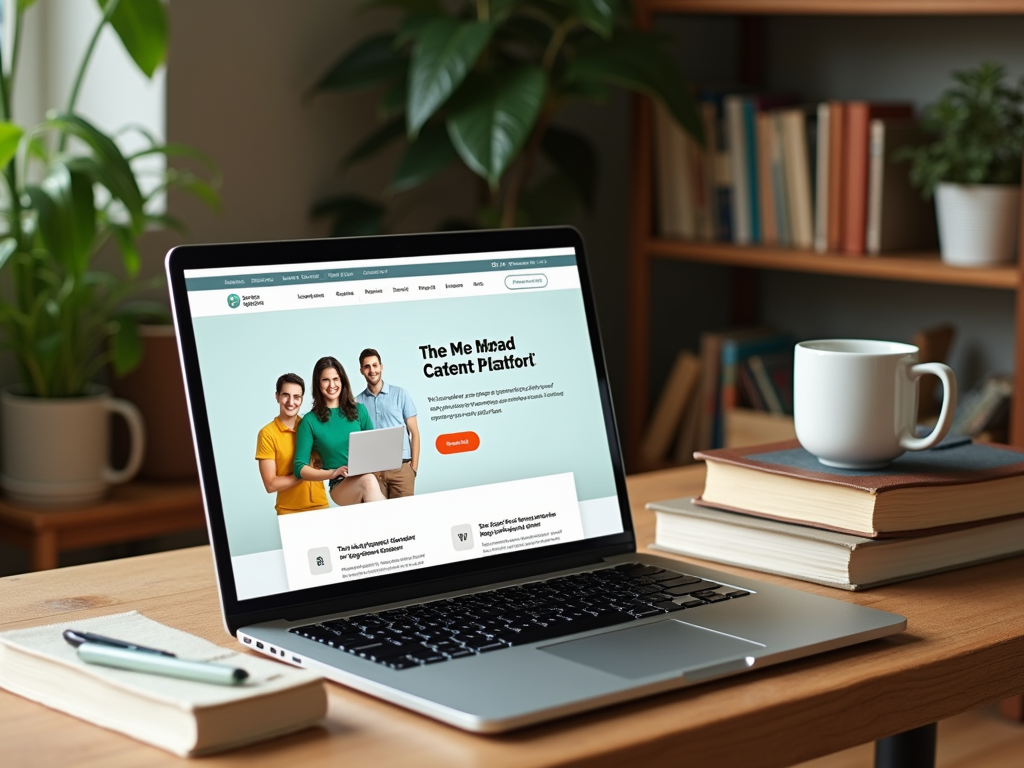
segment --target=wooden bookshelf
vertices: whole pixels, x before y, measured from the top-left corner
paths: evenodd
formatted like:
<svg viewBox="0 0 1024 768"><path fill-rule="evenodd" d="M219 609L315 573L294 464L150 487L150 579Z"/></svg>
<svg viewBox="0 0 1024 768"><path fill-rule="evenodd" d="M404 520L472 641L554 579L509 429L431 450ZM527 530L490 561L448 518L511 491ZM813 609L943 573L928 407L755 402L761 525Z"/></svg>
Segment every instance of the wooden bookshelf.
<svg viewBox="0 0 1024 768"><path fill-rule="evenodd" d="M776 247L734 245L717 242L691 242L657 238L652 227L654 215L652 117L650 103L646 98L635 98L632 122L632 197L628 301L631 388L628 396L625 441L627 466L637 467L638 449L650 411L651 270L654 260L671 260L718 264L745 272L769 270L1011 291L1015 293L1014 394L1011 410L1010 442L1024 447L1024 249L1013 265L972 269L951 267L941 262L937 253L887 255L863 258ZM897 15L938 16L973 16L1024 15L1024 0L633 0L638 27L650 30L655 14L731 15L739 17L740 78L756 82L757 57L749 52L763 50L763 17L785 15L839 15L884 17Z"/></svg>

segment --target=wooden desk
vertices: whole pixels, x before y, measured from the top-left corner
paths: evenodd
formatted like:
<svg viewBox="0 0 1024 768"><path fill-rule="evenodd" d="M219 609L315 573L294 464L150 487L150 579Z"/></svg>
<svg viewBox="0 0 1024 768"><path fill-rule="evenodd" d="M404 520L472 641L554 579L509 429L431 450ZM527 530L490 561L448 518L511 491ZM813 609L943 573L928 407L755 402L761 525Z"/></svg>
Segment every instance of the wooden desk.
<svg viewBox="0 0 1024 768"><path fill-rule="evenodd" d="M38 571L57 567L60 552L86 547L133 541L182 531L206 528L200 489L196 481L175 483L134 482L114 487L106 499L92 505L73 507L38 507L18 505L0 497L0 540L31 550L32 569Z"/></svg>
<svg viewBox="0 0 1024 768"><path fill-rule="evenodd" d="M902 613L909 618L909 629L900 635L770 668L740 677L670 693L498 737L474 736L330 683L330 711L322 726L269 743L202 760L203 766L393 766L519 768L526 766L708 766L781 767L930 723L1024 690L1024 558L1017 558L854 594L762 574L764 580ZM153 618L229 646L235 642L222 629L209 550L199 548L0 579L0 630L135 609ZM0 742L4 764L100 766L170 765L182 762L165 753L0 691ZM632 476L629 485L641 543L652 541L654 515L642 509L644 501L692 493L700 483L702 467Z"/></svg>

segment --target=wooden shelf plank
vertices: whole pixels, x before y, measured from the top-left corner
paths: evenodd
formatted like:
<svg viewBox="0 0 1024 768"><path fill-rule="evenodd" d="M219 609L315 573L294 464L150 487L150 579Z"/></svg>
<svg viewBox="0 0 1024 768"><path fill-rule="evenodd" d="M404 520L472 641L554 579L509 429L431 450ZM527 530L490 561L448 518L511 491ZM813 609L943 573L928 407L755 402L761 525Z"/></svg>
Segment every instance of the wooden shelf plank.
<svg viewBox="0 0 1024 768"><path fill-rule="evenodd" d="M756 246L738 246L730 244L649 239L644 247L652 257L762 269L791 271L815 274L836 275L874 279L1008 290L1017 290L1021 277L1016 265L979 268L962 268L949 266L941 262L937 253L904 254L896 256L870 257L851 257L834 254L820 254L808 251Z"/></svg>
<svg viewBox="0 0 1024 768"><path fill-rule="evenodd" d="M1024 0L639 0L639 4L649 13L673 13L719 15L843 15L866 16L921 15L935 16L980 15L1016 15L1024 13Z"/></svg>

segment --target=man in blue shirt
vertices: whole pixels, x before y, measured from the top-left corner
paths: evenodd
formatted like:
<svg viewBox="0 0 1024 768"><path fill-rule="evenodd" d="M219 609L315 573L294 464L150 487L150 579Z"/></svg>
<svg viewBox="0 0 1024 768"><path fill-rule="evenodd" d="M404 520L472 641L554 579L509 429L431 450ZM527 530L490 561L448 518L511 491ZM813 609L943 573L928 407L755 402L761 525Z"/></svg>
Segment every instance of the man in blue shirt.
<svg viewBox="0 0 1024 768"><path fill-rule="evenodd" d="M413 495L420 454L420 437L417 421L417 411L413 400L403 388L385 383L382 377L383 367L379 353L375 349L367 348L360 355L360 371L367 383L367 388L354 398L365 407L375 428L385 428L404 425L406 429L403 438L403 462L399 469L375 473L382 491L387 499Z"/></svg>

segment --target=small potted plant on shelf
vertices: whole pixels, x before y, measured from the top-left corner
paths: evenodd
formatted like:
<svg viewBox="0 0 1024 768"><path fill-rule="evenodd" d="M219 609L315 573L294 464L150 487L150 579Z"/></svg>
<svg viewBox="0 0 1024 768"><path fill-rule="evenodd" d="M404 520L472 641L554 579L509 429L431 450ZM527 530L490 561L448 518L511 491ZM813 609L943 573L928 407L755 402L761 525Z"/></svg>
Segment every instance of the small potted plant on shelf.
<svg viewBox="0 0 1024 768"><path fill-rule="evenodd" d="M1014 87L1007 83L1005 68L994 63L984 63L975 69L953 72L955 85L944 92L938 101L926 108L922 124L924 129L936 137L930 143L904 150L896 156L911 161L910 181L927 198L935 195L941 253L944 262L959 266L983 266L1013 261L1019 228L1020 188L1024 147L1024 86Z"/></svg>
<svg viewBox="0 0 1024 768"><path fill-rule="evenodd" d="M462 167L479 196L472 220L454 219L440 225L444 229L564 223L577 203L592 204L596 170L596 154L586 138L551 123L561 109L573 101L601 102L608 98L609 86L619 86L660 100L675 121L694 136L701 137L701 124L693 98L658 34L634 29L627 0L374 0L361 7L401 10L393 31L375 35L347 51L314 87L321 92L379 87L379 127L346 155L345 167L366 160L396 142L405 146L385 193L387 199L420 187L450 167ZM397 206L389 212L381 202L343 194L319 202L312 213L333 217L335 235L374 234L395 225Z"/></svg>
<svg viewBox="0 0 1024 768"><path fill-rule="evenodd" d="M144 430L136 409L95 383L109 364L120 375L137 365L141 351L136 322L166 313L164 306L130 299L141 288L139 238L148 231L181 225L152 207L153 196L174 185L216 204L214 186L191 172L168 168L151 185L140 185L139 161L156 154L191 157L212 168L198 152L178 145L160 145L147 136L147 148L125 156L114 140L76 112L76 100L100 34L109 24L141 72L150 77L166 57L167 15L161 0L103 0L101 18L80 63L65 108L49 112L43 123L27 129L14 122L10 97L16 81L18 45L24 13L33 3L21 1L7 5L3 39L15 54L0 56L0 271L5 291L0 296L1 344L15 359L21 382L0 391L0 486L13 499L41 503L80 503L100 498L110 483L127 480L140 463ZM132 428L135 445L127 467L117 472L108 467L108 411L121 412ZM93 260L107 242L120 253L120 271L97 270Z"/></svg>

